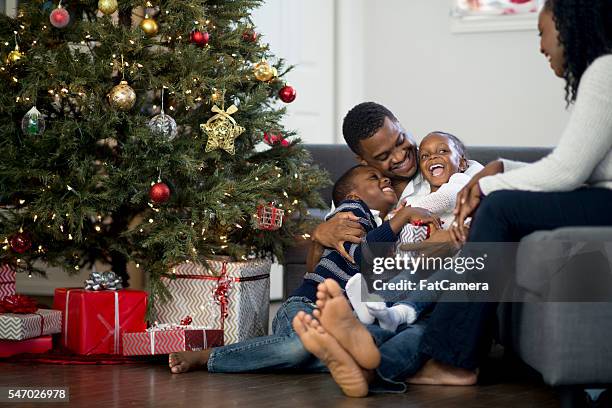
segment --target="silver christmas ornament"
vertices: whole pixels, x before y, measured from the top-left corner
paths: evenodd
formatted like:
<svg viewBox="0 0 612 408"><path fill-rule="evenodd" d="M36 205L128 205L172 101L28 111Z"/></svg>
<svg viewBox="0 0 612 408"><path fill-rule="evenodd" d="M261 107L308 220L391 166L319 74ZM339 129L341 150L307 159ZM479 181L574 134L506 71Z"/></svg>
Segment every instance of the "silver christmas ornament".
<svg viewBox="0 0 612 408"><path fill-rule="evenodd" d="M153 132L163 136L169 141L172 141L178 134L177 124L175 120L169 115L165 114L163 106L163 94L164 92L162 88L161 105L161 110L160 114L156 115L148 121L148 125L149 129Z"/></svg>

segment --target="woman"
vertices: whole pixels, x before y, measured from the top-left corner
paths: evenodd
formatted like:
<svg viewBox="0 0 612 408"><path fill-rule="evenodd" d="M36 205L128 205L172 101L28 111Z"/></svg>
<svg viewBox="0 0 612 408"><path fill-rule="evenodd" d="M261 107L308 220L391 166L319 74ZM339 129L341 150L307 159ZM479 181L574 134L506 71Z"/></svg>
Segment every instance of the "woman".
<svg viewBox="0 0 612 408"><path fill-rule="evenodd" d="M570 226L612 225L612 213L609 208L612 196L612 0L547 0L539 18L541 51L547 58L555 74L566 80L566 102L576 105L559 144L549 156L533 164L529 164L500 160L489 164L459 193L455 213L457 217L451 230L451 236L456 243L475 242L515 242L534 231ZM492 303L463 303L441 302L435 308L423 333L416 353L423 367L407 381L414 383L467 385L476 382L476 370L487 347L496 304ZM361 396L367 393L368 383L375 377L372 372L359 368L334 339L334 333L343 323L357 324L346 310L344 297L322 285L318 296L322 303L317 314L318 322L301 313L293 323L307 349L326 361L336 380L347 394ZM475 214L469 233L463 226L465 219Z"/></svg>

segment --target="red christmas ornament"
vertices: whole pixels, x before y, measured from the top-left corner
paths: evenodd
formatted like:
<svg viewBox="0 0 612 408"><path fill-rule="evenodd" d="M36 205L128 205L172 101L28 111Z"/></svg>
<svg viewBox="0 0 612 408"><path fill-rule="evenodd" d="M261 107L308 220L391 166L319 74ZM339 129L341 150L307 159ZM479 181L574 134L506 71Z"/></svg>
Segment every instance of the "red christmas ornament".
<svg viewBox="0 0 612 408"><path fill-rule="evenodd" d="M184 326L189 325L192 323L192 317L189 315L182 319L180 323Z"/></svg>
<svg viewBox="0 0 612 408"><path fill-rule="evenodd" d="M149 193L149 196L152 201L156 203L163 203L169 200L171 192L167 184L162 182L158 182L151 186Z"/></svg>
<svg viewBox="0 0 612 408"><path fill-rule="evenodd" d="M286 85L282 88L281 88L278 94L280 99L285 103L289 103L293 102L296 98L297 94L296 90L292 86Z"/></svg>
<svg viewBox="0 0 612 408"><path fill-rule="evenodd" d="M66 9L65 9L60 5L50 13L50 22L54 27L59 28L64 28L69 24L70 20L70 16Z"/></svg>
<svg viewBox="0 0 612 408"><path fill-rule="evenodd" d="M194 44L200 47L203 47L207 45L209 41L210 37L209 33L207 32L202 32L196 29L195 29L191 31L190 36L190 41Z"/></svg>
<svg viewBox="0 0 612 408"><path fill-rule="evenodd" d="M254 30L246 30L242 35L242 39L247 42L256 42L258 35Z"/></svg>
<svg viewBox="0 0 612 408"><path fill-rule="evenodd" d="M275 207L274 203L270 203L265 205L259 205L257 208L257 229L263 230L272 231L280 229L282 226L284 214L284 210L279 208Z"/></svg>
<svg viewBox="0 0 612 408"><path fill-rule="evenodd" d="M9 237L9 244L12 250L19 254L23 254L31 248L32 244L31 239L28 234L21 232Z"/></svg>
<svg viewBox="0 0 612 408"><path fill-rule="evenodd" d="M265 143L271 146L274 146L279 145L284 147L288 147L290 145L289 141L282 136L282 134L277 134L264 132L264 136L263 138Z"/></svg>

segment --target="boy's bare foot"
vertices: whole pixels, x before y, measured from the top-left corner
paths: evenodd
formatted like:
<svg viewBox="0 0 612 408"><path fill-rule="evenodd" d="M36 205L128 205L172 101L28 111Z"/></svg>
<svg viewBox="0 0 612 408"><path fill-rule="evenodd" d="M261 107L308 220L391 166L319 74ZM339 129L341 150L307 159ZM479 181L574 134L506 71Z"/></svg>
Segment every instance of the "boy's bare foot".
<svg viewBox="0 0 612 408"><path fill-rule="evenodd" d="M353 358L345 351L335 338L330 335L319 323L309 315L301 311L294 318L292 324L294 329L300 338L305 348L311 353L321 360L329 369L332 376L335 381L346 395L352 397L365 397L368 393L368 385L363 371L357 364Z"/></svg>
<svg viewBox="0 0 612 408"><path fill-rule="evenodd" d="M438 362L432 359L430 359L415 375L407 380L408 383L413 384L440 385L444 385L467 386L476 384L478 375L477 372L452 366Z"/></svg>
<svg viewBox="0 0 612 408"><path fill-rule="evenodd" d="M318 288L316 305L318 309L314 310L313 314L320 322L327 332L333 336L339 343L354 359L363 369L376 369L380 363L380 353L374 342L372 337L365 327L354 316L350 306L347 300L344 296L340 287L336 281L331 279L326 279L324 283L319 284Z"/></svg>
<svg viewBox="0 0 612 408"><path fill-rule="evenodd" d="M187 351L171 353L169 356L169 366L172 373L182 373L205 367L207 363L212 349L209 349L201 351Z"/></svg>

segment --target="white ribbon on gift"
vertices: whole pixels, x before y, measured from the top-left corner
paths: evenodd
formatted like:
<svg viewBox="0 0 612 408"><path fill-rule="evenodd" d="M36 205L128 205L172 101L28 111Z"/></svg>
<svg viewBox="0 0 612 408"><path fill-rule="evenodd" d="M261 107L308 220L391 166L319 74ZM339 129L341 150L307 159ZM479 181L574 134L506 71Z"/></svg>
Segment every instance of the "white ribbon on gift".
<svg viewBox="0 0 612 408"><path fill-rule="evenodd" d="M120 345L120 328L119 309L119 305L118 292L114 291L114 327L113 329L104 318L98 313L97 317L108 330L107 336L100 341L104 341L113 334L114 337L114 353L119 355ZM65 315L64 336L64 346L67 347L68 343L69 310L70 290L67 290L66 297Z"/></svg>

